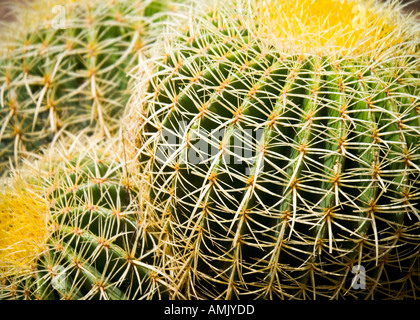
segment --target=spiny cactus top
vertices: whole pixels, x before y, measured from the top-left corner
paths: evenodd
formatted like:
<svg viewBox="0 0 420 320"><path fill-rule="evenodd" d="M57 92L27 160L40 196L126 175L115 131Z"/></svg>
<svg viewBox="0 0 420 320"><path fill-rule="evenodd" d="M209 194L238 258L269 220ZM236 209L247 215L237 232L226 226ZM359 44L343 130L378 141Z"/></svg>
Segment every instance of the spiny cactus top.
<svg viewBox="0 0 420 320"><path fill-rule="evenodd" d="M11 159L15 165L21 156L31 152L35 152L52 140L62 130L73 132L89 127L91 131L99 130L109 137L116 129L129 94L127 75L137 63L140 50L147 42L145 34L150 17L145 17L144 13L151 15L164 8L165 1L135 1L131 0L109 1L84 1L77 3L64 0L58 2L44 1L34 1L29 8L28 16L23 15L16 22L2 32L16 33L16 28L22 30L21 24L25 25L19 37L10 35L6 46L3 42L0 51L5 53L0 57L0 173ZM32 16L44 16L43 11L48 18L26 26L25 21L38 20Z"/></svg>
<svg viewBox="0 0 420 320"><path fill-rule="evenodd" d="M9 187L8 192L0 195L0 201L7 204L8 213L0 212L0 232L2 236L0 251L0 299L139 299L166 298L167 289L158 266L157 252L159 248L150 223L145 221L138 204L139 191L125 170L125 164L115 151L115 140L99 141L91 139L74 139L70 145L63 148L52 148L49 154L33 165L24 165L30 170L18 172L25 178L19 187Z"/></svg>
<svg viewBox="0 0 420 320"><path fill-rule="evenodd" d="M153 61L145 90L140 90L132 108L131 129L135 137L143 172L147 174L153 209L168 222L174 257L178 258L178 289L191 297L218 298L415 298L420 296L419 277L420 195L420 128L419 87L420 57L418 24L404 15L396 3L381 6L371 1L322 0L318 1L256 1L217 2L204 12L199 4L179 26L169 26L170 41L163 39L161 57Z"/></svg>

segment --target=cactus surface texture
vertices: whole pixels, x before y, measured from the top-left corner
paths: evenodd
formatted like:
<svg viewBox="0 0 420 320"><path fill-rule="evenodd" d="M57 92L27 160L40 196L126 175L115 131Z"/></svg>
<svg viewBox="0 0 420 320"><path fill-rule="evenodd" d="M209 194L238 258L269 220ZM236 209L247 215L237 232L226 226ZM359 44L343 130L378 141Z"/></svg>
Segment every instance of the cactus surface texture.
<svg viewBox="0 0 420 320"><path fill-rule="evenodd" d="M128 74L138 62L138 56L147 42L147 28L150 18L144 15L145 11L150 16L165 8L165 1L136 1L130 0L108 1L61 1L62 5L51 6L51 2L39 0L32 3L19 20L1 32L18 33L19 36L9 36L2 45L0 60L0 162L2 172L11 159L15 166L20 158L38 150L52 141L61 131L77 132L87 127L92 132L97 130L109 137L117 130L121 114L130 95ZM15 31L27 22L23 32ZM41 20L38 16L45 16L49 17ZM29 24L33 20L38 22Z"/></svg>
<svg viewBox="0 0 420 320"><path fill-rule="evenodd" d="M420 205L420 137L419 74L420 70L419 29L414 20L406 17L395 2L381 7L371 1L298 1L294 4L284 1L258 1L217 2L204 9L200 2L184 21L167 27L172 38L161 40L162 54L152 65L150 75L131 106L133 122L129 125L139 154L141 170L149 186L151 207L166 223L163 231L172 247L177 292L197 299L374 299L419 299ZM358 14L350 9L355 5L364 10L363 28L355 22ZM349 10L339 10L343 3Z"/></svg>
<svg viewBox="0 0 420 320"><path fill-rule="evenodd" d="M16 22L2 30L0 41L0 299L106 299L111 300L148 299L420 299L420 32L419 15L408 15L398 0L239 0L105 0L21 0L31 5L19 13Z"/></svg>
<svg viewBox="0 0 420 320"><path fill-rule="evenodd" d="M32 190L33 194L23 199L16 189L10 188L6 196L13 199L9 200L9 216L2 215L1 228L4 233L19 232L23 224L13 226L13 222L18 220L21 213L18 209L23 200L38 203L44 218L42 223L25 223L28 230L46 230L42 235L35 234L27 241L39 243L37 247L15 243L3 244L0 253L2 260L0 267L4 278L0 287L0 298L5 299L161 299L167 298L166 286L155 266L159 265L155 253L158 247L157 240L143 222L137 203L139 191L130 181L122 161L115 152L115 148L109 140L102 141L90 139L76 139L64 147L56 147L36 164L26 167L31 172L24 175L32 187L26 186L25 191ZM28 259L20 259L20 265L16 265L16 256L10 256L10 250L4 250L15 245L15 252L22 251ZM29 209L25 214L34 216L37 211Z"/></svg>

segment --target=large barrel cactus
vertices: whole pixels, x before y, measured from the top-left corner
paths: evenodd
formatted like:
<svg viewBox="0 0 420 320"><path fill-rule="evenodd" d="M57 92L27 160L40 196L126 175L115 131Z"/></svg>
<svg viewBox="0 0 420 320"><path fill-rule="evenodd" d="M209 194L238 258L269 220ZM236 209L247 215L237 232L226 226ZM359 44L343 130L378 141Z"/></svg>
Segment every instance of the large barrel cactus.
<svg viewBox="0 0 420 320"><path fill-rule="evenodd" d="M168 296L165 278L157 267L159 263L157 252L159 248L158 241L154 236L150 220L146 223L138 205L139 190L126 171L123 159L119 157L110 141L98 141L91 138L74 140L64 148L53 148L50 153L35 165L28 167L30 174L21 172L24 176L18 186L10 186L0 196L2 204L0 224L0 232L2 236L0 252L0 279L0 299L163 299Z"/></svg>
<svg viewBox="0 0 420 320"><path fill-rule="evenodd" d="M31 2L27 10L20 10L17 21L1 31L9 36L2 41L0 50L0 173L11 160L14 165L19 163L19 159L46 146L62 131L78 132L82 129L97 130L109 137L117 130L121 114L130 95L128 75L138 62L139 56L148 42L149 25L154 15L161 11L165 10L167 1L137 1L129 0L107 1L74 1L62 0L53 2L45 0Z"/></svg>
<svg viewBox="0 0 420 320"><path fill-rule="evenodd" d="M337 298L382 299L418 298L420 294L419 278L420 232L420 129L419 88L420 56L418 25L404 14L395 2L379 5L371 1L256 1L217 2L203 11L200 2L180 26L169 25L171 38L162 40L163 53L152 66L146 86L139 86L138 98L131 107L133 132L142 170L149 185L152 209L166 222L163 233L167 233L175 263L177 291L191 298L333 299Z"/></svg>

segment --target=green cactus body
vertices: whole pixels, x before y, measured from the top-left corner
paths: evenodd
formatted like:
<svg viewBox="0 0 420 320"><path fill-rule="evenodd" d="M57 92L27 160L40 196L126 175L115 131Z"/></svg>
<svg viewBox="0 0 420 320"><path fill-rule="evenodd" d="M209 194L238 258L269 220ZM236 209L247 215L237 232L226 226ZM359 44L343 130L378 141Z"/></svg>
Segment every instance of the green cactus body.
<svg viewBox="0 0 420 320"><path fill-rule="evenodd" d="M28 30L19 38L12 38L7 45L1 48L5 52L0 60L0 123L0 162L3 167L13 158L16 165L18 159L45 146L62 131L77 132L83 129L90 131L99 130L108 137L116 131L124 108L130 94L128 73L137 65L140 49L147 44L147 26L149 17L145 16L143 12L150 16L165 8L165 1L156 2L144 1L121 0L107 2L99 1L75 3L61 6L64 14L62 21L51 19ZM39 10L45 11L53 8L43 7ZM38 13L30 12L31 18Z"/></svg>
<svg viewBox="0 0 420 320"><path fill-rule="evenodd" d="M156 255L157 241L150 230L142 226L137 204L138 191L124 176L122 163L115 158L104 144L99 144L88 151L75 150L87 145L82 142L66 150L67 154L63 153L61 158L54 154L52 160L41 165L37 176L33 177L33 182L39 184L50 203L48 210L50 217L48 221L50 231L44 249L33 262L33 270L6 278L8 283L1 289L4 299L163 299L168 296L167 289L157 267L159 263Z"/></svg>
<svg viewBox="0 0 420 320"><path fill-rule="evenodd" d="M407 40L401 44L373 52L353 54L297 52L283 50L260 35L252 9L250 13L218 3L207 15L195 17L185 33L177 33L150 78L148 91L137 105L142 122L137 135L142 171L148 173L152 206L161 217L169 219L168 225L173 254L178 260L178 290L195 298L233 299L240 298L288 299L353 298L418 298L420 291L417 279L419 271L419 142L420 137L418 41ZM357 283L361 271L365 282Z"/></svg>

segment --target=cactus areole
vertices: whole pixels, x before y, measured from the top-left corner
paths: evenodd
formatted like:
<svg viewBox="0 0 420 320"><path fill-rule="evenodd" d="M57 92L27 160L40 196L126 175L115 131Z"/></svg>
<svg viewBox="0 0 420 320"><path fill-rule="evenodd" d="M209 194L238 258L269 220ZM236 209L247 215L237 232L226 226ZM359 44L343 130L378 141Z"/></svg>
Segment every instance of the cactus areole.
<svg viewBox="0 0 420 320"><path fill-rule="evenodd" d="M141 120L137 134L141 168L148 176L152 206L159 215L169 219L167 230L177 273L177 290L196 298L234 299L239 298L256 299L414 298L419 296L419 254L420 236L419 185L420 178L419 33L412 20L405 18L395 3L380 7L369 1L298 1L293 5L285 1L237 1L235 6L218 2L204 13L197 13L179 28L171 26L172 40L164 43L166 51L155 65L145 93L135 107Z"/></svg>

